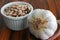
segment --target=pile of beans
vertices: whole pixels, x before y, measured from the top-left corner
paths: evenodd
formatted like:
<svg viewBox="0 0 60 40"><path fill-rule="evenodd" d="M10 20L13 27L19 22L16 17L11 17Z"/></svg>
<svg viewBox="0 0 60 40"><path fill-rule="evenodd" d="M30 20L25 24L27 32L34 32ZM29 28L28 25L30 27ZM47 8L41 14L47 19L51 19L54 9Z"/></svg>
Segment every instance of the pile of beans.
<svg viewBox="0 0 60 40"><path fill-rule="evenodd" d="M29 6L25 4L14 4L16 5L12 5L6 8L5 10L5 14L8 16L17 17L24 16L30 12L31 10Z"/></svg>

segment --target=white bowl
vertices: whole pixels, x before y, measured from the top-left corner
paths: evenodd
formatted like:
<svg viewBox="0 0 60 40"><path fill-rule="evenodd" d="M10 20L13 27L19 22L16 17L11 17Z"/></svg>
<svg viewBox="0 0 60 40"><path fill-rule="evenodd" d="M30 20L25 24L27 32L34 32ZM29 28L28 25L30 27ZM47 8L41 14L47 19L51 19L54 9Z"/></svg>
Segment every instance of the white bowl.
<svg viewBox="0 0 60 40"><path fill-rule="evenodd" d="M6 24L8 28L12 29L13 30L22 30L26 28L27 28L27 16L32 13L33 9L32 5L28 3L24 2L18 2L20 1L16 2L11 2L9 3L4 5L1 9L1 13ZM9 7L9 6L13 4L24 4L28 5L31 9L31 11L29 13L24 16L19 17L15 17L7 16L4 12L5 8Z"/></svg>

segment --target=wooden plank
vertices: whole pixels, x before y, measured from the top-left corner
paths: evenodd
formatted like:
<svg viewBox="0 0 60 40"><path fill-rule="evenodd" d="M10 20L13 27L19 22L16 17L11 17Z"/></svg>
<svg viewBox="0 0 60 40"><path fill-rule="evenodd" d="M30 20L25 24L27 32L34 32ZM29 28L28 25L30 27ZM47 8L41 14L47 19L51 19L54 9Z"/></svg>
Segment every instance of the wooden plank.
<svg viewBox="0 0 60 40"><path fill-rule="evenodd" d="M0 9L2 7L6 0L1 0L0 3Z"/></svg>
<svg viewBox="0 0 60 40"><path fill-rule="evenodd" d="M12 31L10 36L10 40L28 40L28 29L24 29L26 30L16 31Z"/></svg>
<svg viewBox="0 0 60 40"><path fill-rule="evenodd" d="M53 0L47 0L49 7L49 8L53 13L56 17L58 20L59 15L57 14L56 7L55 6L57 5L55 5ZM57 15L58 15L58 16L57 17Z"/></svg>
<svg viewBox="0 0 60 40"><path fill-rule="evenodd" d="M0 9L2 7L6 0L1 0L0 3ZM1 17L1 12L0 14L0 19Z"/></svg>
<svg viewBox="0 0 60 40"><path fill-rule="evenodd" d="M46 0L38 0L37 4L39 7L39 8L44 9L49 9L48 6L48 5ZM36 0L36 1L37 1L37 0Z"/></svg>
<svg viewBox="0 0 60 40"><path fill-rule="evenodd" d="M14 32L13 36L13 40L22 40L22 35L23 35L22 31L18 32Z"/></svg>
<svg viewBox="0 0 60 40"><path fill-rule="evenodd" d="M33 9L39 8L38 4L36 3L39 1L33 0L29 0L29 3L35 8Z"/></svg>
<svg viewBox="0 0 60 40"><path fill-rule="evenodd" d="M60 40L60 36L59 36L54 40Z"/></svg>
<svg viewBox="0 0 60 40"><path fill-rule="evenodd" d="M29 2L29 0L23 0L21 1L28 2Z"/></svg>
<svg viewBox="0 0 60 40"><path fill-rule="evenodd" d="M11 31L10 29L9 31L9 29L5 27L0 34L0 40L9 40L10 35Z"/></svg>
<svg viewBox="0 0 60 40"><path fill-rule="evenodd" d="M58 15L59 20L60 18L60 0L54 0L56 7L57 13Z"/></svg>
<svg viewBox="0 0 60 40"><path fill-rule="evenodd" d="M13 2L18 1L20 0L9 0L9 2Z"/></svg>
<svg viewBox="0 0 60 40"><path fill-rule="evenodd" d="M28 36L29 32L28 28L24 30L23 31L22 40L28 40L29 34Z"/></svg>

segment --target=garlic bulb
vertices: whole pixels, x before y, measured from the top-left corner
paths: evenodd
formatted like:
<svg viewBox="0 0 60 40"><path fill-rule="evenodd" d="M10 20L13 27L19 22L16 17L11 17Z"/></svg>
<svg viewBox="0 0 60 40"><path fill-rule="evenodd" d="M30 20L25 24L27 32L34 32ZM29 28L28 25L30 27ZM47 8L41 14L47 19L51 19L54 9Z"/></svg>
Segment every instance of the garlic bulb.
<svg viewBox="0 0 60 40"><path fill-rule="evenodd" d="M37 9L33 11L32 14L31 13L28 17L28 23L30 32L37 38L43 39L47 39L53 35L57 29L57 21L55 17L52 13L51 11L42 9Z"/></svg>

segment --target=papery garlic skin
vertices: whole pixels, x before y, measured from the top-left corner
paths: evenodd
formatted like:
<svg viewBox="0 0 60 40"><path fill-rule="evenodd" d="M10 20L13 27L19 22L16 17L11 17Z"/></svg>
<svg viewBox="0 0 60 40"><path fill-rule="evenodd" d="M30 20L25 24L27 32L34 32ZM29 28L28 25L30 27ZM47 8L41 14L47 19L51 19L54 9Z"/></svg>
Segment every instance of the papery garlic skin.
<svg viewBox="0 0 60 40"><path fill-rule="evenodd" d="M57 29L57 22L56 18L51 11L42 9L37 9L33 11L32 14L31 13L28 17L28 23L30 32L37 38L43 39L47 39L52 36L53 36L53 35ZM38 23L36 22L37 20L35 22L36 17L37 18L39 19L40 17L41 21L39 27L37 24L38 28L39 29L34 29L35 25L35 23ZM44 22L45 19L47 23L45 24L45 28L43 24ZM42 20L43 20L43 21L42 22ZM41 23L42 23L42 24L41 25ZM41 26L42 26L42 27L41 28ZM36 28L37 28L37 27L36 26Z"/></svg>

